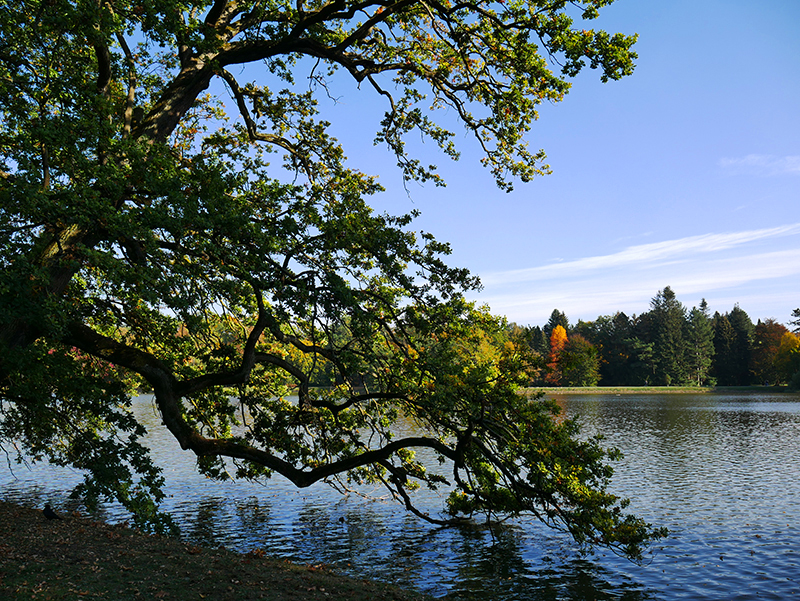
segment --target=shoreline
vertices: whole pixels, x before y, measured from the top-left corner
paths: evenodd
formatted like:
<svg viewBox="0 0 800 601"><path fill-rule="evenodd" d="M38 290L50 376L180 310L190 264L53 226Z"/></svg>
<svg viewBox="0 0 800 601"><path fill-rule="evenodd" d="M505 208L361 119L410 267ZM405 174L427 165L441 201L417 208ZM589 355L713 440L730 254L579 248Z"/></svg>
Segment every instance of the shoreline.
<svg viewBox="0 0 800 601"><path fill-rule="evenodd" d="M595 394L600 395L605 394L624 395L647 394L715 394L738 393L775 393L791 395L800 395L800 391L793 391L784 386L713 386L703 387L681 386L643 386L639 387L623 386L596 386L592 387L559 387L525 388L521 390L525 394L532 394L541 391L547 395L570 394L578 395L583 394Z"/></svg>
<svg viewBox="0 0 800 601"><path fill-rule="evenodd" d="M220 601L261 599L271 601L347 599L353 601L432 601L432 597L383 583L344 576L321 564L304 566L269 556L260 549L244 554L225 549L200 547L174 537L144 534L124 525L112 525L77 514L64 514L60 520L47 520L41 510L0 501L0 598L9 600L98 598L119 601L150 599L185 601L205 598Z"/></svg>

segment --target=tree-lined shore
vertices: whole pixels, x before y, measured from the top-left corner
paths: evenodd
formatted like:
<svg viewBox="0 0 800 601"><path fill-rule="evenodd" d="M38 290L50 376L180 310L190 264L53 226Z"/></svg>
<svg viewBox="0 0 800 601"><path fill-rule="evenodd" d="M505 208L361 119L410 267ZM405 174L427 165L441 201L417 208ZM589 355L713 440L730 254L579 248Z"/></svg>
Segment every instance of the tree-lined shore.
<svg viewBox="0 0 800 601"><path fill-rule="evenodd" d="M767 386L731 386L727 387L711 386L611 386L559 387L528 388L523 391L527 394L542 392L546 395L575 394L629 395L680 394L729 394L733 393L742 394L752 393L756 394L765 392L797 394L798 391L785 385L771 385Z"/></svg>
<svg viewBox="0 0 800 601"><path fill-rule="evenodd" d="M511 326L512 335L525 341L539 357L540 365L531 372L530 386L572 387L599 386L639 386L696 387L768 385L800 388L800 309L795 309L788 327L772 318L754 321L737 303L728 313L712 312L704 299L698 307L686 308L668 285L652 298L650 311L630 317L621 312L571 324L564 313L556 309L545 326Z"/></svg>

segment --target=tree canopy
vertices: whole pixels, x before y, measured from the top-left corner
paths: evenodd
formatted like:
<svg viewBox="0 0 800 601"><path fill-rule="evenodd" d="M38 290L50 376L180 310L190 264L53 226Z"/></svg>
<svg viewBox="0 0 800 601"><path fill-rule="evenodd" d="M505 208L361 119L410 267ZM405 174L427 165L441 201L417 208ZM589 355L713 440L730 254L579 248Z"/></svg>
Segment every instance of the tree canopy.
<svg viewBox="0 0 800 601"><path fill-rule="evenodd" d="M530 514L569 532L583 545L605 544L635 559L661 531L624 512L625 502L607 491L613 454L596 439L580 440L574 423L554 418L555 405L518 394L529 359L524 347L507 338L503 321L464 301L462 293L479 285L467 271L446 266L447 245L408 229L415 215L376 214L366 201L382 190L375 178L351 166L317 109L335 78L349 78L387 108L373 140L393 154L405 179L443 183L435 169L407 152L407 137L416 133L456 159L455 132L436 122L437 115L454 116L483 150L483 161L503 190L549 171L543 151L529 151L526 140L541 103L561 100L582 67L597 69L603 82L630 74L634 37L582 28L611 0L466 2L403 0L260 2L237 0L23 0L0 8L0 442L24 454L87 470L80 491L87 503L113 497L132 510L140 524L164 524L157 508L163 481L140 440L146 431L131 413L131 394L150 390L163 422L181 447L196 454L199 470L212 477L267 478L276 473L302 487L323 480L344 488L363 481L380 482L410 509L428 520L451 523L477 513ZM419 485L452 487L445 517L420 514L410 490ZM422 446L431 449L442 459L442 470L420 464L413 452ZM402 437L393 426L400 417L413 422L415 434Z"/></svg>

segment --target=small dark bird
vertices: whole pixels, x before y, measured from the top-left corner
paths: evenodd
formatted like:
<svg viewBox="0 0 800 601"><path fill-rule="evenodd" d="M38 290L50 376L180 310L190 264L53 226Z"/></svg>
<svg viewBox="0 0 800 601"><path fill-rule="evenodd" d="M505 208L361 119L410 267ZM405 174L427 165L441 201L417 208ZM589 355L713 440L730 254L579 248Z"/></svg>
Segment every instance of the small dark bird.
<svg viewBox="0 0 800 601"><path fill-rule="evenodd" d="M62 519L52 508L48 502L44 507L43 513L45 517L49 520L58 519L58 520Z"/></svg>

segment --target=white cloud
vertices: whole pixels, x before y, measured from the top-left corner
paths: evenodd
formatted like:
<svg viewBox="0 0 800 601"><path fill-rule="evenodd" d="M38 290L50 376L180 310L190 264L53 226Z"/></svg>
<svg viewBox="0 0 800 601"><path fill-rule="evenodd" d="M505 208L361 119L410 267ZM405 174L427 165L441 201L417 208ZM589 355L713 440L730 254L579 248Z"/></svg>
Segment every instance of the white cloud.
<svg viewBox="0 0 800 601"><path fill-rule="evenodd" d="M743 157L733 158L723 158L718 161L719 165L725 170L737 173L754 173L760 175L800 174L800 155L792 155L781 157L770 155L766 155L750 154Z"/></svg>
<svg viewBox="0 0 800 601"><path fill-rule="evenodd" d="M741 295L741 302L761 299L751 307L756 315L766 317L778 311L775 295L797 299L794 304L800 304L800 250L794 241L776 246L777 239L800 234L800 223L783 226L724 234L709 234L629 247L617 253L585 258L521 270L494 273L481 276L486 289L476 300L490 306L493 311L519 323L543 324L554 308L564 311L573 321L621 311L638 314L648 310L650 301L657 291L668 285L689 305L698 303L701 298L727 298L732 295ZM766 247L756 242L772 244Z"/></svg>
<svg viewBox="0 0 800 601"><path fill-rule="evenodd" d="M489 287L557 278L562 278L622 267L651 266L658 264L672 264L696 258L698 254L712 253L730 249L759 240L792 235L800 233L800 223L777 227L722 234L708 234L648 244L632 246L614 254L584 258L525 269L499 272L481 275L481 279L485 286Z"/></svg>

